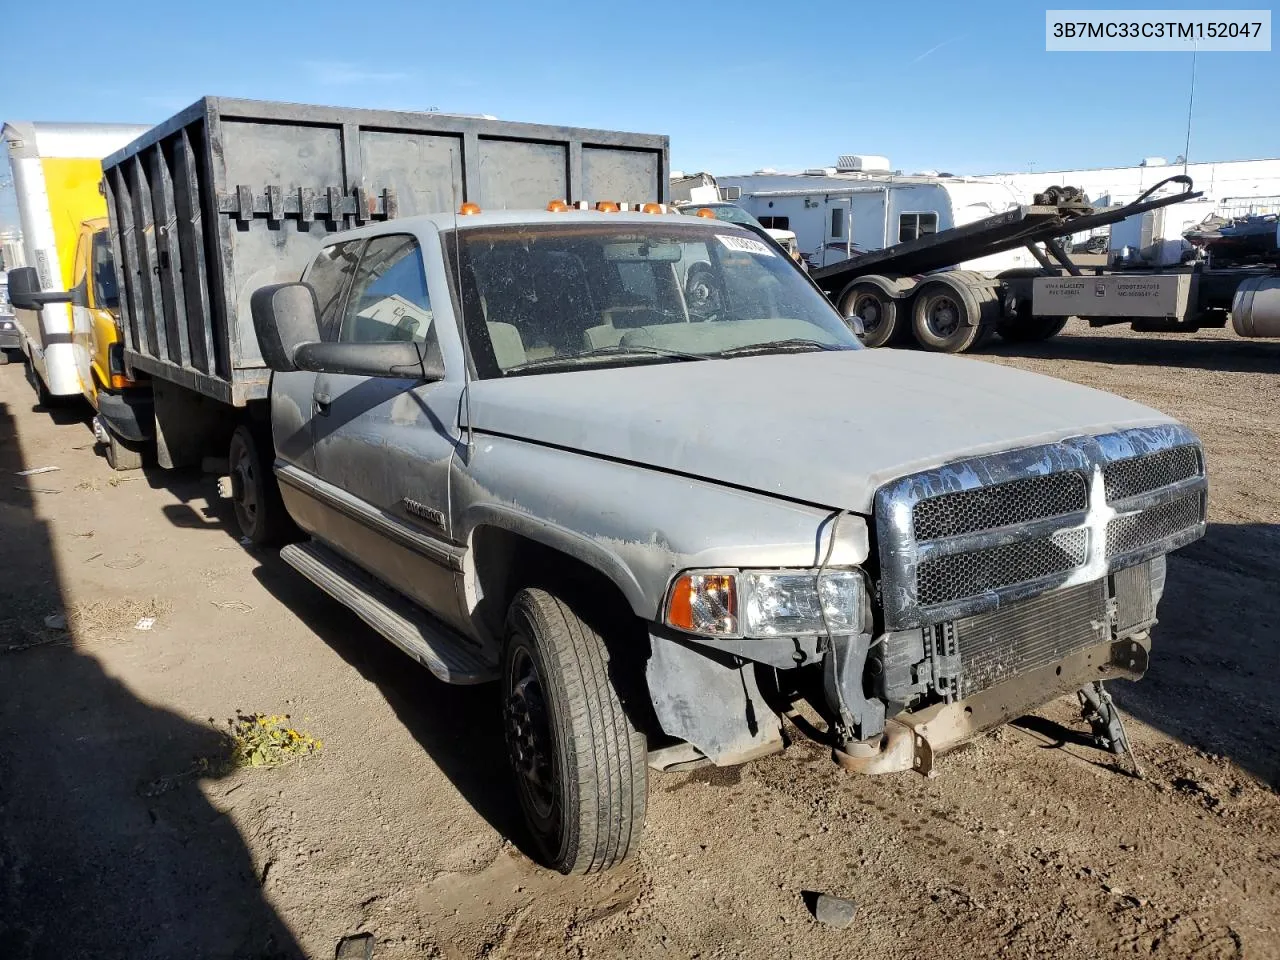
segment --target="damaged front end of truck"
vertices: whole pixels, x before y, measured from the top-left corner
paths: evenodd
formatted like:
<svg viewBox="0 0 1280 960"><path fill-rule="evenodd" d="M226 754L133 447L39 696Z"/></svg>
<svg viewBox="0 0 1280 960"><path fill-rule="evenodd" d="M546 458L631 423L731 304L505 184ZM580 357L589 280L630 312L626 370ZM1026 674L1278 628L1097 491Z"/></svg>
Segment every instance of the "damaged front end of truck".
<svg viewBox="0 0 1280 960"><path fill-rule="evenodd" d="M818 565L810 571L689 570L673 579L661 624L652 628L648 679L655 712L671 743L653 745L650 766L671 770L708 763L731 765L783 749L782 715L791 716L795 728L831 745L834 759L846 770L867 775L911 770L930 775L937 755L1075 690L1100 744L1120 752L1124 730L1101 681L1143 677L1165 580L1166 554L1204 535L1208 491L1203 453L1195 435L1179 424L1166 423L969 458L891 480L877 489L870 519L833 512L819 533ZM844 523L865 523L874 544L864 569L825 564Z"/></svg>

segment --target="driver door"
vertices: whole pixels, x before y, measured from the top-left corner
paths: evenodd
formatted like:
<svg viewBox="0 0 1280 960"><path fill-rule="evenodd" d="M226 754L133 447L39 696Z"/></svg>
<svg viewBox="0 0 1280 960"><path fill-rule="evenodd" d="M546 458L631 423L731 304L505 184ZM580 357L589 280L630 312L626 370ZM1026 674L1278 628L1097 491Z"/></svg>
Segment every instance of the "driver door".
<svg viewBox="0 0 1280 960"><path fill-rule="evenodd" d="M426 384L415 378L381 378L322 373L315 377L312 424L318 477L337 497L341 506L326 523L325 539L370 572L451 624L462 625L455 584L462 551L449 540L449 467L460 444L459 413L462 391L462 378ZM433 294L444 300L448 291L429 291L419 242L409 233L369 238L362 252L337 328L323 333L341 342L417 341L439 350L431 303Z"/></svg>

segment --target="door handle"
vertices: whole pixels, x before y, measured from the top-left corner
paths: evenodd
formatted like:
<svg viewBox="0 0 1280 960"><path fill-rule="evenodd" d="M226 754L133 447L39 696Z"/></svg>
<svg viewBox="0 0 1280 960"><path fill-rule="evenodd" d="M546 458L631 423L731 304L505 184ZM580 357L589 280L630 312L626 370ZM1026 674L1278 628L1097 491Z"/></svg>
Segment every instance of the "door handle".
<svg viewBox="0 0 1280 960"><path fill-rule="evenodd" d="M330 410L332 401L330 395L323 393L315 393L313 396L316 414L328 416Z"/></svg>

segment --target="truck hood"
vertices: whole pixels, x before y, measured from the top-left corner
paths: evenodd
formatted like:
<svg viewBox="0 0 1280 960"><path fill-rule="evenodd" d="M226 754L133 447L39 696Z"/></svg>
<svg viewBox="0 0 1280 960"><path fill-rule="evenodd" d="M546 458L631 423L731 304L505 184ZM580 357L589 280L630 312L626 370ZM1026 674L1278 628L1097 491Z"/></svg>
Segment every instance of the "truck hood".
<svg viewBox="0 0 1280 960"><path fill-rule="evenodd" d="M990 363L911 351L869 349L668 363L485 380L471 384L470 418L475 430L614 459L819 505L870 513L875 490L889 480L964 457L1171 420L1160 412L1105 392Z"/></svg>

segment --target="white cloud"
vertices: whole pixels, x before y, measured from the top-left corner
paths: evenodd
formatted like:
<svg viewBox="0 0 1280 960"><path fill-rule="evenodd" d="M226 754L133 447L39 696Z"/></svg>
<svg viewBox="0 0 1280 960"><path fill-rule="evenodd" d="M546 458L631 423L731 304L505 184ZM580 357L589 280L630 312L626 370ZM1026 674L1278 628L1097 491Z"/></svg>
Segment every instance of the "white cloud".
<svg viewBox="0 0 1280 960"><path fill-rule="evenodd" d="M412 79L412 74L406 72L369 70L359 64L342 61L305 61L304 66L311 72L313 80L319 84L333 86L394 83Z"/></svg>

